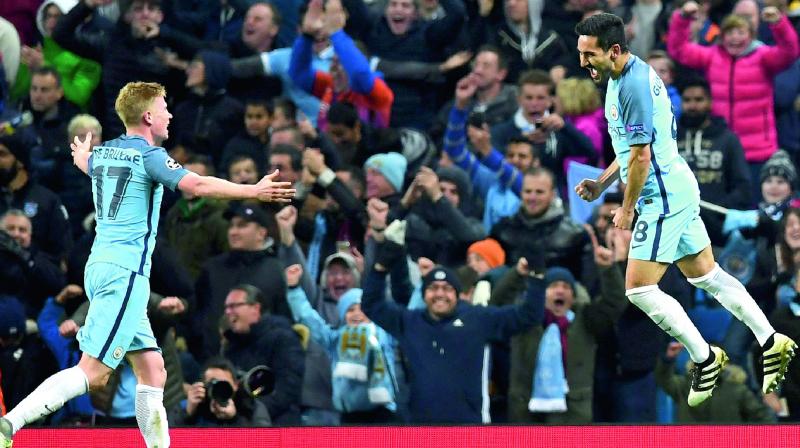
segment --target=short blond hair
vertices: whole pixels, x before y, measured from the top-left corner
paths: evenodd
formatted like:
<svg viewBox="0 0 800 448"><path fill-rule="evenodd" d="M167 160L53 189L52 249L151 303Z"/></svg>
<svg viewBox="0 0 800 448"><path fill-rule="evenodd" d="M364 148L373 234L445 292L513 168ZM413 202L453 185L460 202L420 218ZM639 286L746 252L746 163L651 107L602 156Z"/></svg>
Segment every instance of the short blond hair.
<svg viewBox="0 0 800 448"><path fill-rule="evenodd" d="M556 89L556 94L562 106L564 113L568 115L580 115L591 112L597 109L601 106L601 100L599 92L592 80L572 77L563 80L559 83Z"/></svg>
<svg viewBox="0 0 800 448"><path fill-rule="evenodd" d="M121 89L115 101L115 109L120 119L126 127L139 125L143 115L152 104L157 97L166 97L166 90L161 84L144 82L130 82Z"/></svg>
<svg viewBox="0 0 800 448"><path fill-rule="evenodd" d="M87 114L79 114L71 119L67 127L69 139L71 141L78 135L78 131L87 130L95 131L95 135L102 135L102 127L99 121L94 116Z"/></svg>
<svg viewBox="0 0 800 448"><path fill-rule="evenodd" d="M720 26L722 36L723 35L732 30L738 28L744 28L749 32L751 37L755 35L755 30L751 21L746 18L742 16L732 14L724 18Z"/></svg>

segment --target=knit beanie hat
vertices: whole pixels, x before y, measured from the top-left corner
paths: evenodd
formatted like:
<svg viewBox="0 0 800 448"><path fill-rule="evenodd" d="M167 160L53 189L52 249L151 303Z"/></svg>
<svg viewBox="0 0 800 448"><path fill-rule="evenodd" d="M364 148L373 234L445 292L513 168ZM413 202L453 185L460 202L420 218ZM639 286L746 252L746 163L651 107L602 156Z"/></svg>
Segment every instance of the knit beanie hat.
<svg viewBox="0 0 800 448"><path fill-rule="evenodd" d="M561 267L551 267L546 271L545 278L545 283L546 287L553 283L557 281L563 281L569 284L573 291L575 291L575 283L576 281L573 275L568 269Z"/></svg>
<svg viewBox="0 0 800 448"><path fill-rule="evenodd" d="M778 176L784 178L794 190L797 179L797 171L788 153L783 150L778 150L765 163L760 172L760 182L763 183L769 176Z"/></svg>
<svg viewBox="0 0 800 448"><path fill-rule="evenodd" d="M360 304L363 292L361 288L352 288L346 292L342 295L337 303L337 309L340 321L344 323L346 313L352 305L356 304Z"/></svg>
<svg viewBox="0 0 800 448"><path fill-rule="evenodd" d="M435 281L444 281L451 285L456 291L456 297L460 293L461 287L460 281L455 273L446 267L441 266L437 266L429 272L423 279L422 288L423 293Z"/></svg>
<svg viewBox="0 0 800 448"><path fill-rule="evenodd" d="M403 182L407 166L407 162L404 156L395 152L388 152L390 153L377 154L370 157L364 164L364 171L371 168L379 171L394 188L396 192L402 192Z"/></svg>
<svg viewBox="0 0 800 448"><path fill-rule="evenodd" d="M495 240L491 238L488 238L483 240L476 242L469 246L467 253L474 253L478 255L493 269L504 264L505 264L506 255L500 244Z"/></svg>
<svg viewBox="0 0 800 448"><path fill-rule="evenodd" d="M453 167L441 167L436 170L436 173L440 181L446 181L451 182L455 185L462 200L467 200L471 193L471 182L465 171L459 168Z"/></svg>

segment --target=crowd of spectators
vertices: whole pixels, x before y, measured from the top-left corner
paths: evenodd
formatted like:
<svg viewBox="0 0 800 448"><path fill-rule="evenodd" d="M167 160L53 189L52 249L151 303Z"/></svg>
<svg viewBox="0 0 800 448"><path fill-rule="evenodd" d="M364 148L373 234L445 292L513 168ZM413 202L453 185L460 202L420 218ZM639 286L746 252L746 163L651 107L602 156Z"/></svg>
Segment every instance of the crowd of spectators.
<svg viewBox="0 0 800 448"><path fill-rule="evenodd" d="M619 188L597 201L588 220L573 213L568 172L579 163L604 168L614 159L603 109L604 86L596 86L579 66L574 25L594 13L611 12L623 17L632 54L648 62L663 80L673 104L678 148L697 176L704 205L701 214L721 265L743 282L778 331L800 341L800 209L797 164L800 159L800 2L769 0L413 0L20 0L0 2L0 415L12 408L52 372L77 364L80 355L75 336L87 318L82 276L94 236L93 182L72 165L68 143L91 130L95 146L124 132L112 105L120 88L132 80L165 84L173 117L165 147L176 161L194 172L250 184L276 169L299 193L284 207L198 198L186 193L165 193L153 262L148 313L169 373L164 398L171 425L224 426L481 423L572 424L674 421L718 423L800 421L800 362L794 361L783 389L763 396L753 369L760 355L748 330L669 269L660 286L681 302L707 339L725 348L731 358L718 392L703 405L690 409L685 401L690 382L685 351L624 297L624 274L632 232L612 227L612 211L623 202ZM135 375L123 362L105 388L72 401L42 425L134 425Z"/></svg>

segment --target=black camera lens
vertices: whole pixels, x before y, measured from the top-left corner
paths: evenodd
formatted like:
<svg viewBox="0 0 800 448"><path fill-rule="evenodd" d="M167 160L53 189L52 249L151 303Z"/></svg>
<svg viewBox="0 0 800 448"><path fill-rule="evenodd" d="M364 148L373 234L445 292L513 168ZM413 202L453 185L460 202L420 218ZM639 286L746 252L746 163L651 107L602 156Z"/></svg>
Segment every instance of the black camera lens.
<svg viewBox="0 0 800 448"><path fill-rule="evenodd" d="M221 406L227 406L229 401L233 396L234 393L232 385L227 381L222 380L212 379L205 385L207 398L217 402Z"/></svg>

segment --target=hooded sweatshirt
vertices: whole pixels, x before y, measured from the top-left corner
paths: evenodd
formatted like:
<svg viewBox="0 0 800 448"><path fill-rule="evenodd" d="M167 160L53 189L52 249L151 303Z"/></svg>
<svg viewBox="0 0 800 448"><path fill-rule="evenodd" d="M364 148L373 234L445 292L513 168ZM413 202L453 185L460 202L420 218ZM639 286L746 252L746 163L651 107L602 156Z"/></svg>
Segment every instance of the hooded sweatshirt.
<svg viewBox="0 0 800 448"><path fill-rule="evenodd" d="M99 84L101 72L101 66L97 62L84 58L64 49L53 40L51 36L45 34L44 17L46 9L51 5L56 5L64 15L77 4L78 0L46 0L40 6L36 15L36 25L43 38L41 43L44 63L45 66L53 67L59 74L64 92L64 97L81 108L85 109L95 89ZM20 64L15 83L11 92L11 97L16 100L28 94L31 82L31 72L26 64Z"/></svg>

